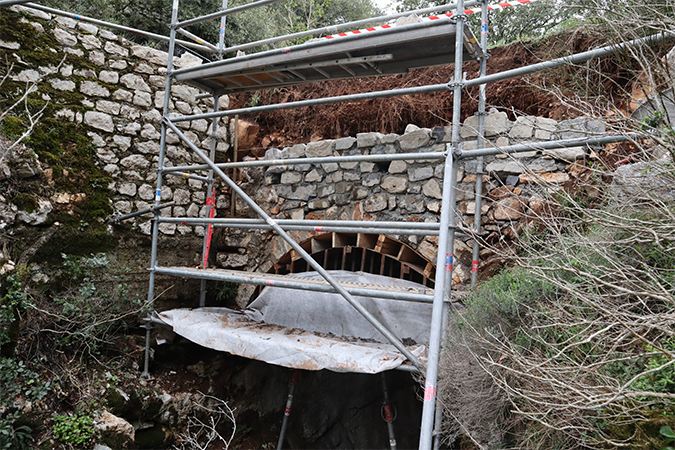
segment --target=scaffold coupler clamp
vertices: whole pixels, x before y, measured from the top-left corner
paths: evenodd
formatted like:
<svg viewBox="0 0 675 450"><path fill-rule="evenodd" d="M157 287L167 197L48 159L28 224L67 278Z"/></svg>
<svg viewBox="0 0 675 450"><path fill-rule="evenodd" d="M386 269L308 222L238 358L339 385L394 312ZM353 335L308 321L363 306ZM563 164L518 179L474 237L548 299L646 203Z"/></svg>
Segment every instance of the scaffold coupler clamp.
<svg viewBox="0 0 675 450"><path fill-rule="evenodd" d="M454 23L456 23L461 20L465 22L469 19L468 15L463 12L461 13L455 13L450 17L450 21Z"/></svg>
<svg viewBox="0 0 675 450"><path fill-rule="evenodd" d="M448 90L452 90L456 87L461 87L463 90L466 84L466 76L467 76L466 72L464 72L461 80L456 80L453 76L453 79L446 84Z"/></svg>

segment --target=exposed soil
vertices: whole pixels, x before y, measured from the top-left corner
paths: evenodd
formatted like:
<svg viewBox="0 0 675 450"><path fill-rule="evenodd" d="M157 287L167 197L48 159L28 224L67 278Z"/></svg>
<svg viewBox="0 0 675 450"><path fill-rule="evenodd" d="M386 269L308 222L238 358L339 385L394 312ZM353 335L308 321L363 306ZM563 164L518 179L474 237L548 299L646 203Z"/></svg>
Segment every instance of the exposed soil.
<svg viewBox="0 0 675 450"><path fill-rule="evenodd" d="M252 144L251 153L257 156L263 154L265 148L289 146L296 143L351 136L361 132L403 133L406 125L412 123L425 128L449 124L452 118L452 91L443 92L276 111L242 118L248 121L255 121L260 127L257 143ZM623 90L635 80L634 71L619 57L607 57L579 67L570 67L502 81L487 85L487 108L494 107L508 111L512 117L517 113L553 118L559 120L581 115L572 105L564 105L552 91L562 87L573 89L583 82L591 81L596 91L611 99L621 109L625 109L626 97ZM425 85L446 83L452 78L454 71L453 65L411 70L408 74L331 81L300 86L234 95L231 100L231 108L238 108L253 104L269 104ZM522 42L492 49L486 72L492 74L583 51L600 46L606 39L597 31L586 29L572 31L542 39ZM462 107L462 120L477 111L478 87L466 90ZM473 61L465 64L466 77L470 79L478 76L479 62ZM599 77L594 71L602 72Z"/></svg>

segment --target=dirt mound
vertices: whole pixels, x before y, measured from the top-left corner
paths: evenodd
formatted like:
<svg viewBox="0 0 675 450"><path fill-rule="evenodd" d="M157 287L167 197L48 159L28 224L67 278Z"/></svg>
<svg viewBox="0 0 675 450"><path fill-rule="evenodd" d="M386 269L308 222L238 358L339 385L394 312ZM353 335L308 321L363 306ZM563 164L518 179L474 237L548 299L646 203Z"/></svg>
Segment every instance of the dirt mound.
<svg viewBox="0 0 675 450"><path fill-rule="evenodd" d="M452 92L443 92L301 108L269 112L245 118L261 126L257 144L251 147L251 154L262 155L265 148L289 146L295 143L357 135L361 132L402 133L409 122L424 127L447 125L452 120ZM453 64L413 70L400 75L330 81L286 88L233 95L230 107L237 108L258 104L269 104L425 85L446 83L454 76ZM568 105L563 105L553 93L543 87L573 86L576 77L585 79L588 70L585 66L577 68L566 68L493 83L487 86L487 105L508 111L512 116L516 113L563 119L579 115ZM603 40L602 35L591 30L576 30L543 39L516 43L492 49L488 65L488 74L500 72L597 47ZM628 70L612 58L607 58L593 65L593 69L602 71L603 76L596 89L619 91L633 79ZM462 107L462 119L475 113L478 107L478 87L466 90ZM478 77L479 65L476 61L464 64L468 79ZM618 101L623 101L623 96L617 95Z"/></svg>

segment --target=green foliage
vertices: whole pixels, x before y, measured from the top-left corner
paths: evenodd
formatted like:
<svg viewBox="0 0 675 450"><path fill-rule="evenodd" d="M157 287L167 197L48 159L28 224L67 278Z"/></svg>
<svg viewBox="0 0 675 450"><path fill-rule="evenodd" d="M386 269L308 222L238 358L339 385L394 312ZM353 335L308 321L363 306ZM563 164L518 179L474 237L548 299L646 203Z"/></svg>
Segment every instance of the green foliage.
<svg viewBox="0 0 675 450"><path fill-rule="evenodd" d="M219 302L224 302L235 299L237 295L238 291L239 285L238 283L230 282L223 282L219 287L216 296L216 300Z"/></svg>
<svg viewBox="0 0 675 450"><path fill-rule="evenodd" d="M49 327L58 330L56 344L64 350L78 354L85 358L102 353L105 350L113 350L114 336L137 323L138 317L143 311L143 302L137 294L131 294L130 287L126 282L123 275L111 277L107 272L109 262L104 253L84 257L62 254L62 270L58 278L62 286L62 290L48 306L55 321Z"/></svg>
<svg viewBox="0 0 675 450"><path fill-rule="evenodd" d="M28 305L28 297L17 275L12 275L7 278L5 288L6 292L0 301L0 348L17 340L19 313Z"/></svg>
<svg viewBox="0 0 675 450"><path fill-rule="evenodd" d="M18 417L17 413L9 416L11 416L13 420L0 420L0 449L5 450L16 450L31 449L31 442L33 441L32 430L29 426L25 425L13 426L12 421L15 422Z"/></svg>
<svg viewBox="0 0 675 450"><path fill-rule="evenodd" d="M44 382L38 374L28 369L23 361L17 361L11 358L0 358L0 450L26 449L31 448L32 436L32 429L27 425L22 423L23 407L28 402L41 402L51 389L51 381Z"/></svg>
<svg viewBox="0 0 675 450"><path fill-rule="evenodd" d="M504 330L503 325L508 325L509 329L519 326L524 318L523 305L530 305L534 306L538 303L548 301L556 292L555 287L545 281L521 269L513 268L501 272L473 289L465 301L466 311L459 316L455 316L456 325L461 328L468 325L472 328L479 331L485 330L496 333L498 329Z"/></svg>
<svg viewBox="0 0 675 450"><path fill-rule="evenodd" d="M644 368L649 372L640 378L633 384L633 388L638 391L651 391L661 393L675 393L675 365L672 358L649 344L647 351L655 354L647 358ZM675 338L669 338L664 343L664 347L667 351L671 352L675 351ZM663 404L658 407L663 408Z"/></svg>
<svg viewBox="0 0 675 450"><path fill-rule="evenodd" d="M56 439L63 443L79 447L83 447L91 445L94 433L94 422L93 417L89 414L78 414L74 415L57 415L52 418L53 423L52 430Z"/></svg>
<svg viewBox="0 0 675 450"><path fill-rule="evenodd" d="M658 432L664 437L664 445L668 445L666 447L662 447L661 450L675 450L670 444L675 443L675 433L670 426L662 426Z"/></svg>

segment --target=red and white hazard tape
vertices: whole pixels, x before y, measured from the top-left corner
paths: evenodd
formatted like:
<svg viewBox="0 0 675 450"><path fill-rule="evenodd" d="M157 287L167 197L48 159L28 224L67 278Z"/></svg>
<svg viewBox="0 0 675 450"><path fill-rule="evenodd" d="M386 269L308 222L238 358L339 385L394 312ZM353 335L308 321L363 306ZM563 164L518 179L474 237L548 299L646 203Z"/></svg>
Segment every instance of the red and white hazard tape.
<svg viewBox="0 0 675 450"><path fill-rule="evenodd" d="M325 39L332 39L360 34L393 28L396 25L383 25L381 26L370 27L364 29L338 33L333 35L326 36ZM488 5L488 10L497 10L529 3L536 1L534 0L514 0L514 1L495 3L497 4ZM456 13L448 13L426 17L421 18L422 21L431 21L453 16ZM482 11L481 7L464 10L464 14L474 14Z"/></svg>

